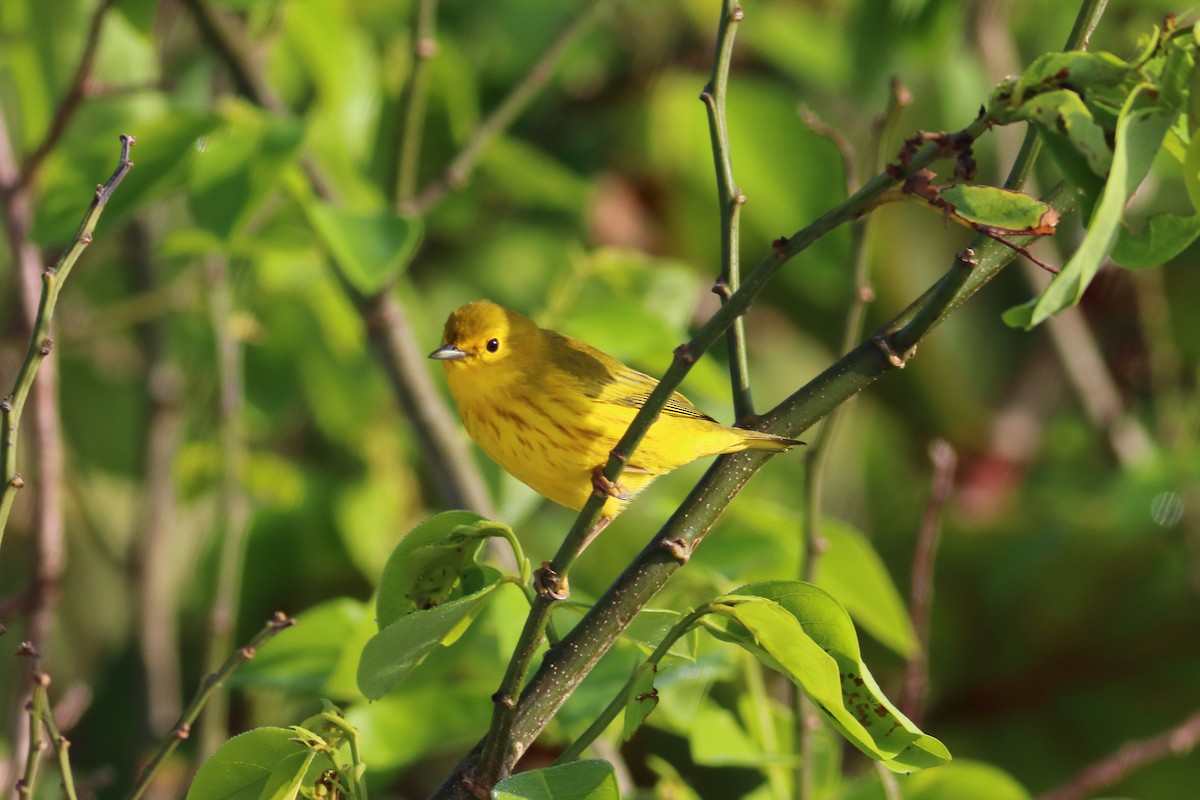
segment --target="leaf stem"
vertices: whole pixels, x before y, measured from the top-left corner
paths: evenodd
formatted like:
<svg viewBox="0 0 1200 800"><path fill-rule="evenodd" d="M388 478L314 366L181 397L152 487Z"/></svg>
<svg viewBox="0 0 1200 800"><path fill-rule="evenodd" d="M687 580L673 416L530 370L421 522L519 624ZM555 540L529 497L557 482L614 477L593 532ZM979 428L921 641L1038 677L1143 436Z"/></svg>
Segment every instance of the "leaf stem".
<svg viewBox="0 0 1200 800"><path fill-rule="evenodd" d="M163 738L149 762L141 772L137 782L128 796L128 800L140 800L145 794L158 770L184 739L190 737L191 727L211 697L237 668L254 657L260 647L282 631L295 625L295 620L281 612L277 612L245 646L234 651L217 670L206 675L197 691L172 730Z"/></svg>
<svg viewBox="0 0 1200 800"><path fill-rule="evenodd" d="M725 303L740 284L740 264L739 223L740 211L746 200L733 177L726 111L726 101L728 78L737 27L745 15L738 0L723 0L719 21L711 76L699 98L706 106L716 176L721 238L721 274L713 290ZM744 317L738 316L727 331L728 355L735 418L740 421L751 420L754 412L749 378Z"/></svg>

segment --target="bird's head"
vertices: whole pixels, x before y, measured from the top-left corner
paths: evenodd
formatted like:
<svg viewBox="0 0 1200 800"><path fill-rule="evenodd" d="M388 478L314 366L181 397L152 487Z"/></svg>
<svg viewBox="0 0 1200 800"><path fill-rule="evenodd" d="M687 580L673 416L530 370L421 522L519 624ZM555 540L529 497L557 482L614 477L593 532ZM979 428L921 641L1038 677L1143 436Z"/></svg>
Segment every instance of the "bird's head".
<svg viewBox="0 0 1200 800"><path fill-rule="evenodd" d="M430 358L442 361L448 372L479 367L503 362L514 366L526 363L537 354L539 329L532 321L522 315L486 300L480 300L463 305L451 313L445 325L442 346L430 353Z"/></svg>

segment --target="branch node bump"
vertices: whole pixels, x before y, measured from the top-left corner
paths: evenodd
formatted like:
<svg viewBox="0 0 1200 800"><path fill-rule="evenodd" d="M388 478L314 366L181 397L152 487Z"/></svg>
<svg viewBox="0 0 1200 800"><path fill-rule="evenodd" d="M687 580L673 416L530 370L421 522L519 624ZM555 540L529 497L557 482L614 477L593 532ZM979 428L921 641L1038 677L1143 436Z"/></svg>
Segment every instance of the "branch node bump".
<svg viewBox="0 0 1200 800"><path fill-rule="evenodd" d="M13 475L9 482L9 485L18 490L25 488L25 483L23 477L19 473Z"/></svg>
<svg viewBox="0 0 1200 800"><path fill-rule="evenodd" d="M39 348L39 353L43 358L48 356L52 352L54 345L54 340L48 337L43 340Z"/></svg>
<svg viewBox="0 0 1200 800"><path fill-rule="evenodd" d="M732 295L731 287L729 285L723 278L718 278L714 283L711 290L714 294L718 295L724 301L728 301Z"/></svg>
<svg viewBox="0 0 1200 800"><path fill-rule="evenodd" d="M915 356L917 348L915 344L902 354L897 354L884 335L877 335L871 338L871 342L883 353L889 364L896 368L903 369L911 358Z"/></svg>
<svg viewBox="0 0 1200 800"><path fill-rule="evenodd" d="M685 364L690 366L695 363L695 357L689 343L680 344L673 352L675 357Z"/></svg>
<svg viewBox="0 0 1200 800"><path fill-rule="evenodd" d="M491 696L492 702L506 708L511 708L515 706L515 699L509 694L498 691Z"/></svg>
<svg viewBox="0 0 1200 800"><path fill-rule="evenodd" d="M671 554L681 565L687 563L690 559L693 548L694 547L681 537L673 539L660 541L659 546Z"/></svg>
<svg viewBox="0 0 1200 800"><path fill-rule="evenodd" d="M786 251L788 244L788 238L781 236L773 241L771 244L772 249L775 255L782 257L786 255Z"/></svg>
<svg viewBox="0 0 1200 800"><path fill-rule="evenodd" d="M175 738L182 741L188 739L190 736L191 727L189 723L182 723L176 727L172 734Z"/></svg>
<svg viewBox="0 0 1200 800"><path fill-rule="evenodd" d="M280 631L293 626L296 624L295 619L290 617L282 611L277 611L268 622L268 626L274 631Z"/></svg>

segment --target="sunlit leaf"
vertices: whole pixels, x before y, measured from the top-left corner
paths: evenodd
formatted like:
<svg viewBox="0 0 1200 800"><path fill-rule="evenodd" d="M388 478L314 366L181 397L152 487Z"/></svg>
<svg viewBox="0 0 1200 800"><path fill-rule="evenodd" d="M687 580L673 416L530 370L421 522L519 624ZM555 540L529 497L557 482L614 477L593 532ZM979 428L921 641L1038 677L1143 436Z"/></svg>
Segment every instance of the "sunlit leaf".
<svg viewBox="0 0 1200 800"><path fill-rule="evenodd" d="M829 547L822 554L817 583L836 597L860 626L881 642L902 656L910 656L917 646L915 633L905 605L884 563L870 543L862 534L847 524L835 519L827 519L822 522L822 533Z"/></svg>
<svg viewBox="0 0 1200 800"><path fill-rule="evenodd" d="M295 731L283 728L265 727L251 730L226 741L202 765L188 789L186 800L258 800L269 787L273 796L282 787L290 787L298 775L301 779L310 764L305 746L295 741Z"/></svg>
<svg viewBox="0 0 1200 800"><path fill-rule="evenodd" d="M500 781L493 790L491 796L495 800L621 800L614 768L608 762L600 760L585 760L551 767L523 772Z"/></svg>
<svg viewBox="0 0 1200 800"><path fill-rule="evenodd" d="M1111 171L1102 196L1089 222L1087 234L1068 262L1039 298L1026 304L1009 309L1004 315L1005 322L1011 326L1030 328L1062 309L1077 303L1097 272L1104 263L1116 240L1125 204L1147 173L1172 118L1156 106L1143 104L1145 92L1136 92L1130 95L1118 119Z"/></svg>
<svg viewBox="0 0 1200 800"><path fill-rule="evenodd" d="M725 598L729 605L720 612L736 622L725 627L709 626L713 634L738 644L793 680L826 714L830 722L856 747L895 771L909 771L940 765L949 761L949 753L939 741L923 733L885 697L861 659L856 635L848 614L835 598L814 585L791 581L774 581L745 586Z"/></svg>
<svg viewBox="0 0 1200 800"><path fill-rule="evenodd" d="M500 572L483 566L480 570L481 587L471 593L428 609L413 611L384 627L364 647L358 670L358 682L360 690L369 700L381 697L406 678L436 646L450 644L459 637L482 610L487 599L500 582Z"/></svg>

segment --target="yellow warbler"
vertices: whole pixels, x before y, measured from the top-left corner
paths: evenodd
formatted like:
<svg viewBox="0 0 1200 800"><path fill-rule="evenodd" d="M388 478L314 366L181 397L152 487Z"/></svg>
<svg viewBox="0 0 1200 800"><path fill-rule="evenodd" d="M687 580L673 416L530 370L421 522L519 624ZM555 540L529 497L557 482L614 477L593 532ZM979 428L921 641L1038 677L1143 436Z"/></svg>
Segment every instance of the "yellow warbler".
<svg viewBox="0 0 1200 800"><path fill-rule="evenodd" d="M617 515L630 498L657 477L701 457L752 449L784 451L800 442L770 434L726 426L705 415L681 394L675 392L627 463L617 484L609 483L601 473L608 456L658 382L591 346L557 332L540 328L524 316L485 300L465 304L451 313L444 328L443 344L428 357L442 361L461 417L469 434L496 463L545 497L570 509L580 509L594 491L608 495L596 533Z"/></svg>

